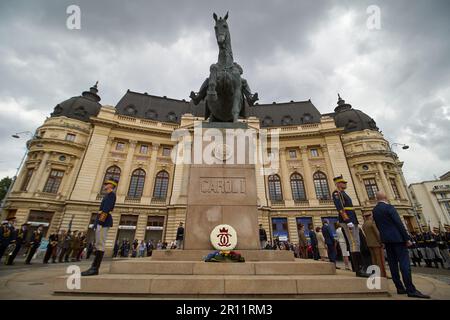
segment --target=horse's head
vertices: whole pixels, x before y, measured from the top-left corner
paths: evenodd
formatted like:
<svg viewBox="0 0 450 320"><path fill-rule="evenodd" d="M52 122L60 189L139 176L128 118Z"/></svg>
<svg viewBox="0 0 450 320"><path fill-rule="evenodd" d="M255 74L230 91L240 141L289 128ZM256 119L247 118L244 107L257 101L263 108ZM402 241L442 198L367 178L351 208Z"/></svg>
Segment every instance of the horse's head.
<svg viewBox="0 0 450 320"><path fill-rule="evenodd" d="M227 13L223 18L221 17L217 17L216 13L213 13L213 17L215 21L215 31L217 42L220 48L225 48L226 46L226 42L231 40L230 39L230 34L228 28L227 20L228 16L228 11Z"/></svg>

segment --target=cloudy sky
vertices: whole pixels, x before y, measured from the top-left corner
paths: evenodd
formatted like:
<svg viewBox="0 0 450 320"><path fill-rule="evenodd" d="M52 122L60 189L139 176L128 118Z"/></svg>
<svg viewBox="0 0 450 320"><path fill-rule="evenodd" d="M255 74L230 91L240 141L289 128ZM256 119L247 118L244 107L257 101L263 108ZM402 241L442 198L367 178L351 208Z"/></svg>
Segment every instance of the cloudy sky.
<svg viewBox="0 0 450 320"><path fill-rule="evenodd" d="M115 105L128 89L187 100L191 89L196 91L208 73L210 64L216 61L218 52L214 37L212 11L222 16L228 11L234 58L241 65L252 89L259 93L261 103L311 99L321 113L333 112L339 92L348 103L372 116L389 141L409 144L410 150L395 149L404 163L404 172L408 183L432 179L450 170L450 0L402 1L398 0L308 1L293 0L251 1L178 1L54 0L40 1L0 0L0 177L13 176L25 150L26 136L19 140L11 138L11 134L20 131L34 131L52 111L57 103L80 94L98 80L103 104ZM77 4L81 10L81 30L71 30L66 27L67 6ZM369 29L366 22L374 16L366 8L375 4L380 10L380 29Z"/></svg>

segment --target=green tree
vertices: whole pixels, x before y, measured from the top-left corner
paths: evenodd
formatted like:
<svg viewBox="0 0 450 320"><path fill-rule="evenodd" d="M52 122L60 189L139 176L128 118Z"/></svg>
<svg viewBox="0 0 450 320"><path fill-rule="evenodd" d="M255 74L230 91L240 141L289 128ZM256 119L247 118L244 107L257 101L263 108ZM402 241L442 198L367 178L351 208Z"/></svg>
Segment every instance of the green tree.
<svg viewBox="0 0 450 320"><path fill-rule="evenodd" d="M11 185L12 181L12 178L8 177L6 177L1 180L0 181L0 202L3 201L4 197L5 197L10 185Z"/></svg>

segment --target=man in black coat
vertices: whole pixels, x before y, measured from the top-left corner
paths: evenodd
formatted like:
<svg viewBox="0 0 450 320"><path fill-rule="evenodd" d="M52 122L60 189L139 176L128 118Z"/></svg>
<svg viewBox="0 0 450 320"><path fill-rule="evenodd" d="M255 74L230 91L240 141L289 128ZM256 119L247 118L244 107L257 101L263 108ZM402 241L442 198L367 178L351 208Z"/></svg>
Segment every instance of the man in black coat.
<svg viewBox="0 0 450 320"><path fill-rule="evenodd" d="M259 224L259 235L260 245L261 249L265 249L266 248L267 240L267 234L265 230L262 226L262 224Z"/></svg>
<svg viewBox="0 0 450 320"><path fill-rule="evenodd" d="M309 223L308 226L309 231L309 235L311 243L313 258L314 260L318 260L320 259L318 247L318 243L317 236L314 230L314 227L312 223Z"/></svg>
<svg viewBox="0 0 450 320"><path fill-rule="evenodd" d="M373 211L373 217L380 233L380 238L386 249L387 258L393 281L397 289L398 294L406 294L410 297L423 298L431 298L423 294L414 287L412 279L408 248L412 243L408 234L395 208L387 202L387 198L383 191L378 191L376 195L378 202ZM404 285L400 279L399 266L402 276Z"/></svg>
<svg viewBox="0 0 450 320"><path fill-rule="evenodd" d="M178 229L177 227L176 241L176 245L177 249L183 249L184 241L184 231L183 222L180 222L179 225Z"/></svg>

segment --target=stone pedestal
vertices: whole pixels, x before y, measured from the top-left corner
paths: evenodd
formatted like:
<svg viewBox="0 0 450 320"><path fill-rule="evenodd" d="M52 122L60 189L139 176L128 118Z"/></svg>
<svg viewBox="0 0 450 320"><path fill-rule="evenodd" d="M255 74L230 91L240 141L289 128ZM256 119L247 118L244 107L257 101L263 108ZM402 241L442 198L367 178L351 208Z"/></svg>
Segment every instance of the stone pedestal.
<svg viewBox="0 0 450 320"><path fill-rule="evenodd" d="M233 227L237 233L237 250L254 250L259 249L259 238L256 179L255 174L255 163L252 159L254 151L249 137L244 137L248 130L244 124L213 124L197 128L194 132L194 152L197 159L190 167L187 202L184 248L190 250L213 249L210 239L210 234L214 227L220 224L227 224ZM200 151L203 156L199 164L198 158ZM211 141L203 142L206 137L212 137ZM201 138L202 144L198 145Z"/></svg>
<svg viewBox="0 0 450 320"><path fill-rule="evenodd" d="M185 238L184 248L188 250L203 249L213 249L210 240L210 234L214 227L220 224L228 224L236 230L238 242L236 249L242 250L259 249L258 220L255 171L254 165L225 165L204 166L192 165L190 169L188 203L186 215Z"/></svg>

